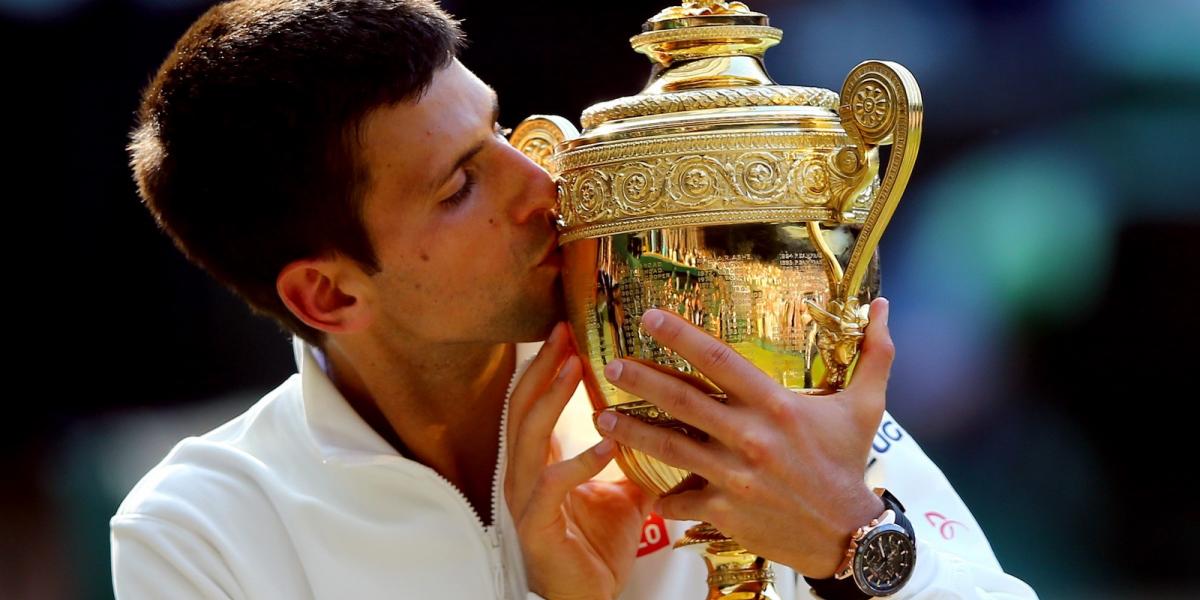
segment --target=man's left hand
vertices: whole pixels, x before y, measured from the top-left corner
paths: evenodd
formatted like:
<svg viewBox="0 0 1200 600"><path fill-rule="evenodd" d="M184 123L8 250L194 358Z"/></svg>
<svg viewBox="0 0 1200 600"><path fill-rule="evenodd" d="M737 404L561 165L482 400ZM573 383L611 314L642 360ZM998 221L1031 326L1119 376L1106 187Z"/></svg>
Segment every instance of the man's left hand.
<svg viewBox="0 0 1200 600"><path fill-rule="evenodd" d="M599 414L596 422L603 435L707 479L705 488L660 498L656 510L666 518L706 521L750 550L817 579L831 576L843 558L852 532L883 512L884 504L863 482L869 450L885 406L885 392L894 350L887 326L887 300L877 299L870 307L869 324L851 384L843 391L826 395L805 395L790 391L725 344L676 315L662 310L646 311L641 326L662 345L675 351L725 392L729 401L724 405L688 382L632 360L617 360L606 366L605 375L613 384L664 409L674 417L709 434L706 443L608 410Z"/></svg>

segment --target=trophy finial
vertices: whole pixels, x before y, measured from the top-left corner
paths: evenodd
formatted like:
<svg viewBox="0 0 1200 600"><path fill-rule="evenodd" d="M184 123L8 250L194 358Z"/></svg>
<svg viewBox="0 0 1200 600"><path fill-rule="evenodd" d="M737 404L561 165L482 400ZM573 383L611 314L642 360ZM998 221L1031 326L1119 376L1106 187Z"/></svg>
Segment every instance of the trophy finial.
<svg viewBox="0 0 1200 600"><path fill-rule="evenodd" d="M677 6L667 7L648 20L652 23L670 20L693 17L720 16L738 16L761 15L752 11L744 2L730 2L719 0L684 0Z"/></svg>
<svg viewBox="0 0 1200 600"><path fill-rule="evenodd" d="M680 62L706 58L738 56L760 59L766 49L778 43L783 31L769 26L768 15L752 11L745 3L713 0L699 1L692 0L664 9L642 24L642 33L630 39L635 51L645 54L658 66L665 68ZM769 85L773 83L765 73L757 73L752 79L737 83L724 78L704 78L711 83L719 81L721 85ZM735 65L734 71L745 71Z"/></svg>

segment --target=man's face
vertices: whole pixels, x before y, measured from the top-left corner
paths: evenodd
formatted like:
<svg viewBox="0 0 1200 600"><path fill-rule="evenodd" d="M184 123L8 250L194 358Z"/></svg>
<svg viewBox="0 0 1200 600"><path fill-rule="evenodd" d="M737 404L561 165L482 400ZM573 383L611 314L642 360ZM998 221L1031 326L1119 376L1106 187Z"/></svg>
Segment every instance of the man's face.
<svg viewBox="0 0 1200 600"><path fill-rule="evenodd" d="M362 148L371 179L362 214L382 271L373 276L372 330L388 339L424 342L503 342L541 340L563 315L558 279L560 264L553 218L557 191L548 174L507 143L497 129L495 92L457 61L437 73L421 100L373 110L364 120Z"/></svg>

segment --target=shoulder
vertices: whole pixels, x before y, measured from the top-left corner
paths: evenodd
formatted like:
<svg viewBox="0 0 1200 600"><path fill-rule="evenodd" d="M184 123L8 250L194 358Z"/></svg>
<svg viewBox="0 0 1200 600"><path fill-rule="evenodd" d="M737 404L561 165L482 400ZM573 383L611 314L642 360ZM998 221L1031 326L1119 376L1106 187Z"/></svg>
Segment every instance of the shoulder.
<svg viewBox="0 0 1200 600"><path fill-rule="evenodd" d="M264 576L292 572L286 551L267 553L253 551L265 545L282 550L291 546L279 510L280 497L288 491L287 473L295 470L294 462L305 460L305 441L298 421L302 412L298 376L294 375L239 416L204 435L183 439L134 486L110 521L113 581L118 596L155 597L170 589L172 597L242 597L247 590L260 588ZM288 577L274 577L277 586Z"/></svg>
<svg viewBox="0 0 1200 600"><path fill-rule="evenodd" d="M293 375L243 413L208 433L182 440L132 488L113 518L114 527L124 520L151 520L186 527L211 520L204 516L237 508L253 508L255 498L261 498L263 485L271 476L281 455L293 455L304 446L296 420L302 410L298 376Z"/></svg>

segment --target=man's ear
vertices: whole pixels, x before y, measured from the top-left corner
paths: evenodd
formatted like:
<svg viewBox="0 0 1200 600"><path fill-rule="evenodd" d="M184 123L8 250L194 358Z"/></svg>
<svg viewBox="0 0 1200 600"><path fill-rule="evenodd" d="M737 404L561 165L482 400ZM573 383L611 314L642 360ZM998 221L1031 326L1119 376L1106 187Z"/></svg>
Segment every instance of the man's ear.
<svg viewBox="0 0 1200 600"><path fill-rule="evenodd" d="M277 292L285 306L301 321L317 330L329 333L352 333L364 330L372 319L371 304L369 294L370 288L367 275L347 258L336 256L328 258L301 259L288 264L280 271L276 282Z"/></svg>

